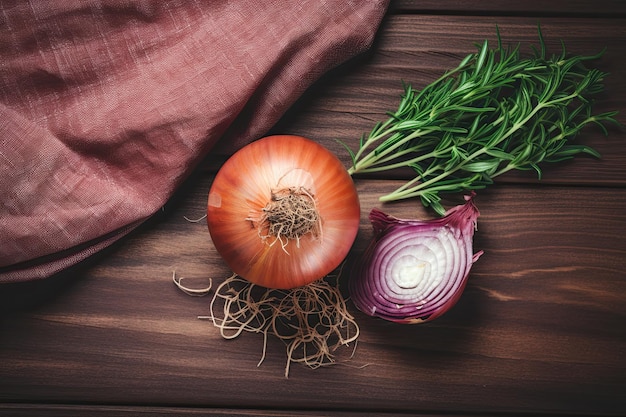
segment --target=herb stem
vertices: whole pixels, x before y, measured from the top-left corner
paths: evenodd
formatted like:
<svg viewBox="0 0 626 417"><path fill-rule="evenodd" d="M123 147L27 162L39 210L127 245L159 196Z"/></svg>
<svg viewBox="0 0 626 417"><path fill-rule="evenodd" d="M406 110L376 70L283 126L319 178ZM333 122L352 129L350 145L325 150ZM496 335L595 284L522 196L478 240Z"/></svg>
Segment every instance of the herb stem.
<svg viewBox="0 0 626 417"><path fill-rule="evenodd" d="M592 56L568 56L564 47L559 55L547 57L543 37L539 29L539 46L530 58L521 58L518 46L504 48L498 31L498 47L491 49L485 40L477 52L466 56L459 65L419 91L406 84L397 110L385 121L376 125L367 137L362 138L356 152L350 151L354 164L348 169L351 175L392 170L409 167L415 171L415 176L393 192L380 197L380 201L392 201L419 196L424 206L430 206L439 214L446 212L440 201L442 192L458 192L483 188L493 182L493 178L514 169L526 170L533 169L541 176L540 163L561 161L582 153L600 156L594 149L570 142L587 124L598 124L606 134L605 122L616 123L615 112L593 114L593 96L602 91L605 74L598 70L587 68L583 63L600 57L604 51Z"/></svg>

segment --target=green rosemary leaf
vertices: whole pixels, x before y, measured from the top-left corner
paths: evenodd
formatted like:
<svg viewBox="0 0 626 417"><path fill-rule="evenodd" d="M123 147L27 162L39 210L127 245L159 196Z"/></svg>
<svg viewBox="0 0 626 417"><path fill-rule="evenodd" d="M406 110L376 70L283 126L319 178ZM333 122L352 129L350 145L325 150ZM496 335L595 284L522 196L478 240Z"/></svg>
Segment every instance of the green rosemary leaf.
<svg viewBox="0 0 626 417"><path fill-rule="evenodd" d="M420 128L425 125L426 121L420 120L403 120L398 122L395 126L397 130L412 130Z"/></svg>
<svg viewBox="0 0 626 417"><path fill-rule="evenodd" d="M541 179L541 164L562 161L583 152L599 158L598 152L587 146L569 143L589 124L597 125L607 134L606 123L617 123L614 111L598 114L593 113L594 96L604 90L603 82L607 74L585 65L602 56L604 51L588 56L569 56L562 41L560 53L549 56L539 27L539 47L532 47L533 55L521 58L520 45L503 45L497 26L497 48L490 48L487 41L477 45L477 52L466 56L457 66L420 90L413 89L409 83L403 83L404 90L397 110L389 114L389 119L376 125L369 134L360 141L358 150L349 152L354 165L348 170L352 174L393 170L403 167L411 167L417 176L393 192L381 197L382 202L417 197L425 204L441 215L444 211L439 193L473 190L489 186L495 177L511 170L535 170Z"/></svg>
<svg viewBox="0 0 626 417"><path fill-rule="evenodd" d="M537 177L540 181L542 178L542 171L538 165L534 163L532 163L531 165L530 163L530 168L531 168L535 170L537 174Z"/></svg>
<svg viewBox="0 0 626 417"><path fill-rule="evenodd" d="M424 171L421 165L416 163L409 163L408 166L414 170L420 178L422 175L423 177Z"/></svg>
<svg viewBox="0 0 626 417"><path fill-rule="evenodd" d="M585 153L600 159L601 155L597 150L590 147L583 145L569 145L561 148L558 152L551 156L548 160L551 162L556 162L572 158L573 157L578 154Z"/></svg>
<svg viewBox="0 0 626 417"><path fill-rule="evenodd" d="M466 164L462 166L462 170L468 172L480 173L493 174L501 163L501 161L496 159L490 159L492 160L479 161L471 163Z"/></svg>
<svg viewBox="0 0 626 417"><path fill-rule="evenodd" d="M606 127L603 122L607 123L611 123L619 126L619 122L614 117L619 113L616 111L612 111L588 117L588 121L595 124L600 127L603 132L605 136L608 136L608 131Z"/></svg>
<svg viewBox="0 0 626 417"><path fill-rule="evenodd" d="M485 61L487 55L489 51L487 39L483 43L474 68L474 74L478 74L482 68Z"/></svg>
<svg viewBox="0 0 626 417"><path fill-rule="evenodd" d="M502 161L512 160L514 158L511 154L499 149L495 148L491 149L486 150L486 154L501 160Z"/></svg>
<svg viewBox="0 0 626 417"><path fill-rule="evenodd" d="M346 149L349 154L351 158L352 165L354 166L356 162L356 156L354 152L352 150L344 141L337 139L336 140L340 145Z"/></svg>

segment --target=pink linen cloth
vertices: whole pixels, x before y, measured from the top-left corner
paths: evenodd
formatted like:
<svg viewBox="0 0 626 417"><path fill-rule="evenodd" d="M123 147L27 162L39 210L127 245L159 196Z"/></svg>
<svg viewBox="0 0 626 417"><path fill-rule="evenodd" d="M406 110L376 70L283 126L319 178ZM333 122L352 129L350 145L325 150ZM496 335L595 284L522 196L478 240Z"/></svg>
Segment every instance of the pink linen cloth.
<svg viewBox="0 0 626 417"><path fill-rule="evenodd" d="M310 85L325 72L370 47L387 5L387 0L250 1L240 0L187 1L92 0L0 1L0 282L14 282L45 278L84 259L119 239L158 211L177 188L220 138L235 149L263 135ZM227 130L238 134L223 137Z"/></svg>

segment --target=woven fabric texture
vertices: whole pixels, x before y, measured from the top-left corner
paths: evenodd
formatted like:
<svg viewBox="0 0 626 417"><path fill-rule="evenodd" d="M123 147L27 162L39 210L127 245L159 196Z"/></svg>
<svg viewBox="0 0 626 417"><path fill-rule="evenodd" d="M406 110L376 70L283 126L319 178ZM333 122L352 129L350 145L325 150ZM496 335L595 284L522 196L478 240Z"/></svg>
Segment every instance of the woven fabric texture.
<svg viewBox="0 0 626 417"><path fill-rule="evenodd" d="M32 0L0 2L0 283L46 278L78 262L116 241L159 210L182 182L219 141L226 141L233 150L263 135L313 82L328 70L369 48L387 6L387 0L241 1Z"/></svg>

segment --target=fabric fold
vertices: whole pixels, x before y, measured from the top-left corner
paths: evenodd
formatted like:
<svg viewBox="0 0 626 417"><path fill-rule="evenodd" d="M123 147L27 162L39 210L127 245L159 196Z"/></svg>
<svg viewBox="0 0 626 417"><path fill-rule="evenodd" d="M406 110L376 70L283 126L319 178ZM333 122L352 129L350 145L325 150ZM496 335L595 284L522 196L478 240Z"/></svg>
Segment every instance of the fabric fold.
<svg viewBox="0 0 626 417"><path fill-rule="evenodd" d="M264 1L251 3L246 1L142 1L96 0L79 2L31 0L0 4L0 271L0 283L45 278L86 258L124 236L160 209L184 180L220 139L235 149L263 135L312 83L327 71L370 47L387 5L387 0L335 0L294 2Z"/></svg>

